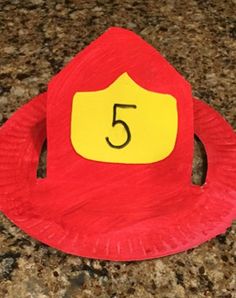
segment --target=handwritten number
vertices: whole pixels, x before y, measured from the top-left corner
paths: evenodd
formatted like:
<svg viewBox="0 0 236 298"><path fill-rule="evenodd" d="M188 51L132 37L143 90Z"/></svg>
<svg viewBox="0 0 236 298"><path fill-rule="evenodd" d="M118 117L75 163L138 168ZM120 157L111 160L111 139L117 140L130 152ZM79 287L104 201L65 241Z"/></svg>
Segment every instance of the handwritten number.
<svg viewBox="0 0 236 298"><path fill-rule="evenodd" d="M131 133L128 125L127 124L127 123L120 119L117 119L117 109L119 108L128 109L126 108L131 108L136 109L137 107L136 105L122 104L114 104L113 109L113 116L112 127L114 127L119 124L123 126L126 132L127 138L126 136L126 140L123 144L117 145L113 144L108 137L105 138L109 146L113 147L111 148L121 149L128 145L128 144L131 140Z"/></svg>

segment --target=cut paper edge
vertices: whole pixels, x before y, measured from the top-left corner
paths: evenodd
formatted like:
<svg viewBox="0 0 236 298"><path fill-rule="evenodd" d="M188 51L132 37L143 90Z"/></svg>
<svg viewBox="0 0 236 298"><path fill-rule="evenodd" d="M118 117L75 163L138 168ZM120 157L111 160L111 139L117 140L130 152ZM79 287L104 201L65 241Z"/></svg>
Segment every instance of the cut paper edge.
<svg viewBox="0 0 236 298"><path fill-rule="evenodd" d="M193 248L225 231L236 217L236 191L234 183L236 179L236 139L235 134L230 126L219 114L206 104L194 98L194 117L195 133L205 146L208 159L208 170L205 184L201 187L195 186L191 187L192 192L188 194L189 198L197 196L198 204L187 212L179 210L168 226L169 218L164 214L155 219L151 219L108 234L99 235L99 229L96 237L81 236L77 233L66 230L60 225L53 221L49 221L43 218L43 214L36 214L32 212L34 205L25 199L25 194L30 192L33 185L40 184L41 179L36 179L36 173L41 147L46 137L46 92L36 98L16 112L9 121L0 128L0 209L15 224L32 237L44 243L67 253L84 257L118 261L125 261L149 259L165 256Z"/></svg>

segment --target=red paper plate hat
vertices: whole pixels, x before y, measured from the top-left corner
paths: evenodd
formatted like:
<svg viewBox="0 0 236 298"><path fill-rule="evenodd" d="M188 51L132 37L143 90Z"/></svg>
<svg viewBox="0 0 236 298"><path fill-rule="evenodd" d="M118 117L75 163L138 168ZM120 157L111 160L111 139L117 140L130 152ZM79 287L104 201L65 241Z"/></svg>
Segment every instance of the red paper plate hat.
<svg viewBox="0 0 236 298"><path fill-rule="evenodd" d="M58 74L49 83L48 92L40 95L15 113L0 130L0 209L17 225L33 237L65 252L88 257L115 260L137 260L158 257L182 251L193 247L225 231L236 216L236 138L232 129L220 115L204 103L192 98L190 85L157 51L132 32L119 28L111 28L80 53ZM208 162L206 182L203 186L193 186L191 180L194 133L198 136L205 146ZM36 171L41 148L46 138L48 146L47 167L47 177L43 179L36 179Z"/></svg>

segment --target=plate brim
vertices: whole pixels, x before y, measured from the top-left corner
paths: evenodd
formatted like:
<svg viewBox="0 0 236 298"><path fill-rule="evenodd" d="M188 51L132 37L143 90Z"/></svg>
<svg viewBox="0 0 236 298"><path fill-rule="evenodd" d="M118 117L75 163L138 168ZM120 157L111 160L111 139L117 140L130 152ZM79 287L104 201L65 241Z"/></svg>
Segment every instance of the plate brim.
<svg viewBox="0 0 236 298"><path fill-rule="evenodd" d="M100 233L99 225L104 225L104 222L112 224L123 219L122 217L110 216L106 221L98 220L99 214L91 219L89 214L81 222L80 231L71 230L57 221L46 219L43 213L33 214L34 202L29 203L27 199L33 186L39 183L36 177L36 172L41 148L46 136L46 92L35 98L13 115L0 130L0 208L7 217L30 236L44 243L67 253L92 258L109 260L124 261L149 259L177 253L194 247L208 240L225 231L236 217L236 140L235 133L229 125L219 114L206 104L194 98L194 119L195 133L203 143L207 152L208 170L205 184L201 186L191 186L180 194L183 202L191 200L192 204L188 204L188 208L180 208L173 214L166 214L155 216L126 225L119 229ZM97 233L89 234L81 233L87 223L86 230L89 231L89 225L88 224L96 221ZM45 193L44 200L50 200L50 194Z"/></svg>

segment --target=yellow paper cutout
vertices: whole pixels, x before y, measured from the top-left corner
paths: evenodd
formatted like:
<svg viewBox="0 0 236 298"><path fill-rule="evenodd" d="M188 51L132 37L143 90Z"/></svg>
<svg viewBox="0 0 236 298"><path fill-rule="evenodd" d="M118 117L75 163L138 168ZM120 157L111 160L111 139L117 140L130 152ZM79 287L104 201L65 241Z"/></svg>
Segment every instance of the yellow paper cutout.
<svg viewBox="0 0 236 298"><path fill-rule="evenodd" d="M176 99L171 95L158 93L149 91L141 87L132 80L127 73L124 73L108 87L102 90L89 92L76 92L73 98L71 126L71 142L76 152L83 157L87 159L104 162L135 164L143 164L157 162L167 157L173 151L176 141L178 125L178 117Z"/></svg>

